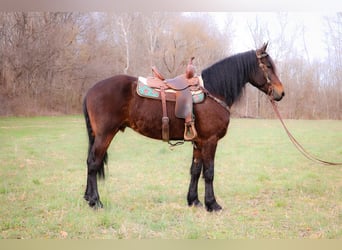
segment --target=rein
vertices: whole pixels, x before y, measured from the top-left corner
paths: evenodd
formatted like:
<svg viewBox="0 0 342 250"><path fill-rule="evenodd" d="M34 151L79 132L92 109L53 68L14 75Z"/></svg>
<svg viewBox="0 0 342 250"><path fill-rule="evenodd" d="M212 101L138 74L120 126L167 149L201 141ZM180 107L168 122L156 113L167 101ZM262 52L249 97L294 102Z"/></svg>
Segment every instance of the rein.
<svg viewBox="0 0 342 250"><path fill-rule="evenodd" d="M276 104L274 100L270 98L270 101L275 112L281 123L289 138L294 145L300 153L308 159L314 162L326 165L335 166L342 165L342 163L338 163L326 161L320 159L314 156L305 150L302 145L298 142L290 132L286 126L281 116Z"/></svg>
<svg viewBox="0 0 342 250"><path fill-rule="evenodd" d="M212 99L217 103L221 105L226 111L230 113L230 107L223 101L217 98L211 94L210 93L209 91L202 86L200 86L201 89L206 96Z"/></svg>
<svg viewBox="0 0 342 250"><path fill-rule="evenodd" d="M272 94L273 90L270 85L268 92L268 96L274 110L281 123L289 138L294 145L300 153L308 159L314 162L322 164L327 165L333 166L342 165L342 163L338 163L326 161L320 159L314 156L305 150L301 144L297 141L288 129L285 124L282 118L275 102L272 98ZM263 72L266 80L266 84L270 84L271 81L267 72L267 67L266 65L262 63L261 59L268 56L268 54L266 53L260 54L256 53L256 54L258 61L259 66Z"/></svg>

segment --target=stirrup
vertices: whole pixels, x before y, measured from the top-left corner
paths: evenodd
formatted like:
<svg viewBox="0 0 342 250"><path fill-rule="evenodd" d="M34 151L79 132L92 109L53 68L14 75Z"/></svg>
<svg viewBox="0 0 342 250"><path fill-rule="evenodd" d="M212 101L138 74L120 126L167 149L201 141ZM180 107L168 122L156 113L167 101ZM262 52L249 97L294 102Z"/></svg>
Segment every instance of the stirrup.
<svg viewBox="0 0 342 250"><path fill-rule="evenodd" d="M194 121L189 121L191 122L187 122L185 123L184 140L186 141L190 141L194 140L197 136L197 132L194 125Z"/></svg>

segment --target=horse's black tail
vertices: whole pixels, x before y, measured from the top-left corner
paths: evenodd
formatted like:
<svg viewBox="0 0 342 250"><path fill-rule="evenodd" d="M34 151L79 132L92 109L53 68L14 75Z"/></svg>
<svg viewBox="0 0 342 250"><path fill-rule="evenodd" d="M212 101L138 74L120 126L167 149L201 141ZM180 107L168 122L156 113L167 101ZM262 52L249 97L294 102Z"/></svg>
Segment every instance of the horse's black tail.
<svg viewBox="0 0 342 250"><path fill-rule="evenodd" d="M89 117L87 108L86 103L86 99L84 99L83 106L83 111L85 119L87 130L89 140L88 153L88 157L90 157L92 147L94 143L95 139L95 138L91 124ZM99 179L105 179L105 171L104 167L105 163L107 166L108 159L108 155L106 151L101 164L101 165L98 171L98 175Z"/></svg>

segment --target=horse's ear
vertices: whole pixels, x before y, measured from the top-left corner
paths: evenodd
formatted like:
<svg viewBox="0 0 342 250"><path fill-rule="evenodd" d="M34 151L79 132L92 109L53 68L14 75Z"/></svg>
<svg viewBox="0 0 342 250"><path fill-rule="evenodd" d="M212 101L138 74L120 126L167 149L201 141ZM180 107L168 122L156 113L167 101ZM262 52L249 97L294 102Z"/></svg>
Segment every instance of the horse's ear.
<svg viewBox="0 0 342 250"><path fill-rule="evenodd" d="M261 48L260 47L260 51L265 52L266 52L267 46L268 46L268 42L265 42Z"/></svg>
<svg viewBox="0 0 342 250"><path fill-rule="evenodd" d="M256 50L256 53L258 57L262 57L263 55L267 55L266 48L267 50L268 42L267 42L263 44L262 47Z"/></svg>

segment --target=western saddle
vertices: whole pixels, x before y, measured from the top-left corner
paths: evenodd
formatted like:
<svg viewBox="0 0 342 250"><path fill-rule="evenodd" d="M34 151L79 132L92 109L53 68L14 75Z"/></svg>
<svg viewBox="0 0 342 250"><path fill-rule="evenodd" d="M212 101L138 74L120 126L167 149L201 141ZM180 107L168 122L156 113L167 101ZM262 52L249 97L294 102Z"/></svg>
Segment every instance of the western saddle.
<svg viewBox="0 0 342 250"><path fill-rule="evenodd" d="M175 116L185 120L184 140L189 141L194 140L197 136L197 132L195 126L195 122L193 112L193 102L192 91L199 90L201 89L199 77L195 76L195 68L192 63L194 57L192 57L187 65L185 73L178 76L172 79L165 79L162 74L160 74L156 67L152 67L153 77L148 77L146 80L147 85L153 89L157 89L160 93L161 100L163 113L162 122L162 139L165 141L169 141L169 119L167 115L166 100L166 90L171 90L175 91Z"/></svg>

